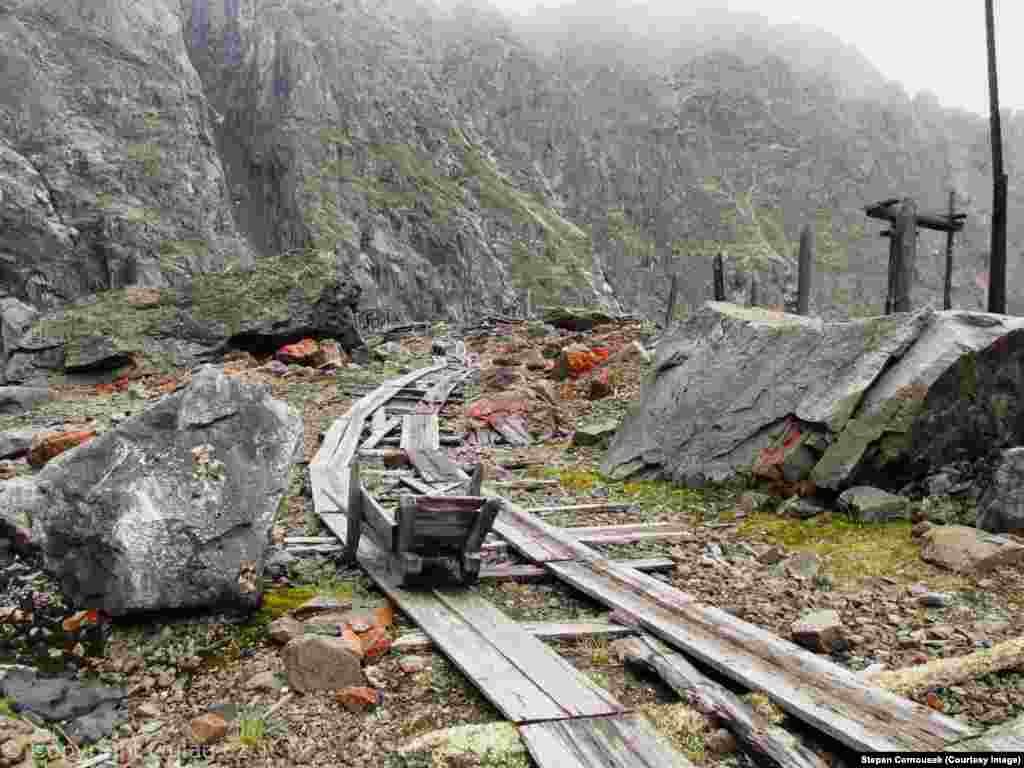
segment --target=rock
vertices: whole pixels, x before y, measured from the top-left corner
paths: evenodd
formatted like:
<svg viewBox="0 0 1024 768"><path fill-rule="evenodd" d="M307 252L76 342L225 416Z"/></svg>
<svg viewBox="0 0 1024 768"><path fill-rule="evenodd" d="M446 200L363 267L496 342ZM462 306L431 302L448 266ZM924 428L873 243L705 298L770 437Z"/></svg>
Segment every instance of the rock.
<svg viewBox="0 0 1024 768"><path fill-rule="evenodd" d="M917 600L920 605L933 608L941 608L948 607L952 602L952 597L944 593L927 592L918 596Z"/></svg>
<svg viewBox="0 0 1024 768"><path fill-rule="evenodd" d="M320 343L318 352L313 359L312 364L318 368L337 367L342 367L347 361L347 357L337 342L333 341L325 341Z"/></svg>
<svg viewBox="0 0 1024 768"><path fill-rule="evenodd" d="M959 458L1024 442L1024 419L1017 419L1018 403L1024 404L1024 382L1007 374L1024 355L1024 318L959 311L935 312L931 309L840 323L711 301L665 337L658 346L654 372L644 388L639 406L627 415L602 464L602 473L618 478L641 467L659 467L670 479L687 484L726 480L750 470L764 449L773 450L793 426L802 433L824 429L823 444L808 448L822 453L808 475L818 488L837 490L867 484L891 491ZM979 434L993 435L992 440L977 440Z"/></svg>
<svg viewBox="0 0 1024 768"><path fill-rule="evenodd" d="M634 340L622 348L609 358L609 364L613 365L628 364L634 362L638 362L642 364L648 364L653 361L653 356L639 341Z"/></svg>
<svg viewBox="0 0 1024 768"><path fill-rule="evenodd" d="M126 692L121 688L99 685L85 685L75 680L53 677L41 677L33 668L15 667L6 670L0 684L3 696L16 702L22 710L29 710L47 722L54 722L75 719L88 715L104 704L115 705L126 697ZM112 718L112 713L100 714L100 718Z"/></svg>
<svg viewBox="0 0 1024 768"><path fill-rule="evenodd" d="M39 429L12 429L0 433L0 459L16 458L27 454L35 438L44 432Z"/></svg>
<svg viewBox="0 0 1024 768"><path fill-rule="evenodd" d="M844 491L838 498L839 507L853 518L863 522L882 522L899 519L907 519L909 515L909 505L907 499L870 486L855 486Z"/></svg>
<svg viewBox="0 0 1024 768"><path fill-rule="evenodd" d="M364 686L358 687L345 687L335 692L334 696L335 700L351 712L360 713L369 711L376 708L380 702L380 694L376 689Z"/></svg>
<svg viewBox="0 0 1024 768"><path fill-rule="evenodd" d="M709 752L718 755L727 755L736 752L738 745L736 738L730 731L724 728L718 728L706 737L705 744Z"/></svg>
<svg viewBox="0 0 1024 768"><path fill-rule="evenodd" d="M924 535L921 556L925 561L956 572L976 575L986 573L1003 566L1024 563L1024 546L1006 537L987 533L970 527L958 525L934 526Z"/></svg>
<svg viewBox="0 0 1024 768"><path fill-rule="evenodd" d="M116 337L92 335L75 338L73 342L65 344L64 370L69 373L79 373L119 369L132 362L134 349L129 345L125 345Z"/></svg>
<svg viewBox="0 0 1024 768"><path fill-rule="evenodd" d="M504 768L530 768L532 761L515 725L501 721L484 724L465 725L432 732L416 738L398 749L394 755L396 768L447 768L458 765L492 765Z"/></svg>
<svg viewBox="0 0 1024 768"><path fill-rule="evenodd" d="M46 502L34 526L41 530L46 568L58 577L68 599L101 608L114 617L137 611L230 604L253 607L260 603L256 585L275 512L289 483L289 469L301 444L302 420L290 407L271 398L266 385L251 383L207 366L194 375L188 387L162 398L152 407L45 467L36 479Z"/></svg>
<svg viewBox="0 0 1024 768"><path fill-rule="evenodd" d="M16 298L8 296L0 299L0 385L4 382L3 373L8 359L17 342L29 328L38 316L38 310Z"/></svg>
<svg viewBox="0 0 1024 768"><path fill-rule="evenodd" d="M310 338L306 338L298 342L281 347L275 354L275 359L285 364L313 365L314 364L320 350L319 346L316 341Z"/></svg>
<svg viewBox="0 0 1024 768"><path fill-rule="evenodd" d="M582 344L575 343L562 348L559 353L552 374L553 378L560 381L573 376L578 376L594 367L594 362L590 348Z"/></svg>
<svg viewBox="0 0 1024 768"><path fill-rule="evenodd" d="M119 725L128 721L128 713L118 702L107 701L100 704L90 712L74 719L65 727L65 731L69 737L79 744L91 744L106 738L112 734Z"/></svg>
<svg viewBox="0 0 1024 768"><path fill-rule="evenodd" d="M482 370L480 377L480 386L483 391L503 391L519 385L525 384L526 380L525 376L518 368L506 367L492 367Z"/></svg>
<svg viewBox="0 0 1024 768"><path fill-rule="evenodd" d="M772 498L769 494L748 491L741 494L737 505L742 512L748 515L757 512L766 510L771 506Z"/></svg>
<svg viewBox="0 0 1024 768"><path fill-rule="evenodd" d="M285 550L280 550L269 556L264 566L264 572L270 579L279 579L287 576L289 567L300 559Z"/></svg>
<svg viewBox="0 0 1024 768"><path fill-rule="evenodd" d="M368 659L378 659L390 651L391 647L391 641L386 629L379 627L371 627L368 631L360 635L359 639L361 644L363 655Z"/></svg>
<svg viewBox="0 0 1024 768"><path fill-rule="evenodd" d="M299 621L290 617L281 617L272 622L269 627L268 632L271 639L275 642L284 645L304 634L304 625Z"/></svg>
<svg viewBox="0 0 1024 768"><path fill-rule="evenodd" d="M143 719L151 720L159 718L163 713L162 709L156 702L144 702L135 710L137 715Z"/></svg>
<svg viewBox="0 0 1024 768"><path fill-rule="evenodd" d="M804 498L797 496L792 496L779 505L777 512L780 516L802 519L809 519L815 517L828 511L828 507L822 501L811 498Z"/></svg>
<svg viewBox="0 0 1024 768"><path fill-rule="evenodd" d="M597 325L610 322L615 318L602 311L575 307L553 307L545 310L542 320L557 329L567 330L578 333L592 330Z"/></svg>
<svg viewBox="0 0 1024 768"><path fill-rule="evenodd" d="M773 546L759 555L757 558L758 562L764 565L774 565L784 560L786 556L785 554L785 550L777 546Z"/></svg>
<svg viewBox="0 0 1024 768"><path fill-rule="evenodd" d="M30 465L37 469L43 466L52 459L64 452L88 442L96 436L95 430L78 430L37 434L33 440L29 450L28 459Z"/></svg>
<svg viewBox="0 0 1024 768"><path fill-rule="evenodd" d="M808 580L812 579L820 572L821 562L816 554L809 552L805 552L796 554L782 562L782 568L788 575Z"/></svg>
<svg viewBox="0 0 1024 768"><path fill-rule="evenodd" d="M402 672L409 675L415 674L424 671L430 667L430 659L420 656L404 656L399 659L399 666Z"/></svg>
<svg viewBox="0 0 1024 768"><path fill-rule="evenodd" d="M39 527L38 522L47 502L34 478L14 478L0 484L0 536L13 540L17 549L23 549L33 546L41 546L43 534Z"/></svg>
<svg viewBox="0 0 1024 768"><path fill-rule="evenodd" d="M573 446L594 446L599 445L604 441L613 437L619 427L619 423L613 419L606 419L594 423L578 427L573 435L572 442Z"/></svg>
<svg viewBox="0 0 1024 768"><path fill-rule="evenodd" d="M615 390L609 380L609 370L603 369L590 379L587 396L589 400L593 401L605 398L611 396Z"/></svg>
<svg viewBox="0 0 1024 768"><path fill-rule="evenodd" d="M843 627L838 612L833 610L824 610L807 614L792 625L792 639L798 644L815 652L822 653L828 653L845 648L845 641L843 635Z"/></svg>
<svg viewBox="0 0 1024 768"><path fill-rule="evenodd" d="M23 413L51 400L53 395L48 388L31 386L0 386L0 415L11 415Z"/></svg>
<svg viewBox="0 0 1024 768"><path fill-rule="evenodd" d="M348 643L342 639L312 635L294 639L285 646L281 654L285 666L289 687L301 693L318 690L332 690L348 687L360 687L365 685L359 657L353 653Z"/></svg>
<svg viewBox="0 0 1024 768"><path fill-rule="evenodd" d="M256 691L271 692L279 691L287 685L285 681L279 676L270 670L255 674L247 680L244 686L246 690Z"/></svg>
<svg viewBox="0 0 1024 768"><path fill-rule="evenodd" d="M542 371L547 369L547 362L541 353L536 350L531 350L526 355L524 362L526 369L530 371Z"/></svg>
<svg viewBox="0 0 1024 768"><path fill-rule="evenodd" d="M928 495L933 496L938 496L947 494L953 486L953 482L948 474L943 472L928 477L925 482Z"/></svg>
<svg viewBox="0 0 1024 768"><path fill-rule="evenodd" d="M920 539L927 535L927 533L935 527L931 522L925 520L914 525L911 532L911 537L914 539Z"/></svg>
<svg viewBox="0 0 1024 768"><path fill-rule="evenodd" d="M1024 534L1024 447L1014 447L1003 452L1000 463L994 474L992 481L979 500L978 505L977 527L992 533L1005 533Z"/></svg>
<svg viewBox="0 0 1024 768"><path fill-rule="evenodd" d="M226 719L218 713L208 712L193 719L190 723L190 733L193 742L200 745L206 745L217 741L226 736L229 727Z"/></svg>

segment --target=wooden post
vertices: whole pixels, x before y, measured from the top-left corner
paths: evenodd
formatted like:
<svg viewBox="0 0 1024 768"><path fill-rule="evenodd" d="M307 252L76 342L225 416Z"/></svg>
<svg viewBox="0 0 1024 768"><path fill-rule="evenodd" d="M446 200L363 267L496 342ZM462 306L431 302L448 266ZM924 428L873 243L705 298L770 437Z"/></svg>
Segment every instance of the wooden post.
<svg viewBox="0 0 1024 768"><path fill-rule="evenodd" d="M993 0L985 0L988 59L988 78L990 101L990 126L994 183L991 247L989 270L988 312L1006 314L1006 201L1007 179L1003 169L1003 155L1001 121L999 106Z"/></svg>
<svg viewBox="0 0 1024 768"><path fill-rule="evenodd" d="M801 231L798 267L798 286L797 315L809 315L809 301L812 278L812 268L814 256L814 232L812 227L808 222Z"/></svg>
<svg viewBox="0 0 1024 768"><path fill-rule="evenodd" d="M531 289L527 288L526 293L525 315L527 319L531 319L533 315L532 308L532 302Z"/></svg>
<svg viewBox="0 0 1024 768"><path fill-rule="evenodd" d="M893 312L911 312L911 297L916 251L917 232L916 219L917 205L912 199L906 198L903 203L894 226L893 238L898 258L896 289L893 302Z"/></svg>
<svg viewBox="0 0 1024 768"><path fill-rule="evenodd" d="M347 506L346 513L347 519L346 538L344 554L344 558L347 563L352 564L357 562L357 553L362 530L362 490L360 480L359 463L357 458L353 457L349 466L349 480Z"/></svg>
<svg viewBox="0 0 1024 768"><path fill-rule="evenodd" d="M671 325L674 314L676 299L677 301L678 279L678 274L672 274L671 283L665 320L664 326L667 330Z"/></svg>
<svg viewBox="0 0 1024 768"><path fill-rule="evenodd" d="M897 240L892 230L888 230L881 233L882 236L889 238L889 253L888 270L887 291L885 309L885 315L892 314L897 281L897 272L899 261L899 256L897 248Z"/></svg>
<svg viewBox="0 0 1024 768"><path fill-rule="evenodd" d="M951 310L951 282L953 267L953 258L954 232L951 230L947 232L946 255L946 265L944 285L944 295L943 306L944 310ZM955 210L955 190L950 190L949 197L949 212L950 220L952 223Z"/></svg>
<svg viewBox="0 0 1024 768"><path fill-rule="evenodd" d="M484 477L484 465L481 461L475 467L467 484L466 493L467 496L478 496L481 494Z"/></svg>
<svg viewBox="0 0 1024 768"><path fill-rule="evenodd" d="M714 262L714 297L715 301L725 301L724 265L722 253L718 253L715 257Z"/></svg>
<svg viewBox="0 0 1024 768"><path fill-rule="evenodd" d="M749 305L755 308L758 304L758 285L756 272L752 271L750 278L750 284Z"/></svg>

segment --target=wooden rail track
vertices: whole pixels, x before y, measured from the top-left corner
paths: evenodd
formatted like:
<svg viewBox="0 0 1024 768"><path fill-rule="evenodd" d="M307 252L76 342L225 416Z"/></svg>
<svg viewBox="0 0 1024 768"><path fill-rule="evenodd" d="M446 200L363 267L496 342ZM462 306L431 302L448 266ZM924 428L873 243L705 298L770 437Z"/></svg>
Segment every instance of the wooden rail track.
<svg viewBox="0 0 1024 768"><path fill-rule="evenodd" d="M528 561L526 566L504 566L512 578L518 568L531 578L548 573L634 620L638 627L750 689L764 692L787 712L853 749L864 751L942 751L981 734L978 729L865 683L848 670L716 608L698 603L693 597L638 570L640 563L610 562L581 540L602 543L620 538L685 537L687 532L672 525L566 529L548 525L538 515L506 502L492 530ZM441 586L425 590L397 587L373 542L363 536L356 556L367 573L421 628L420 645L430 642L447 655L503 714L518 725L533 758L543 768L610 768L614 766L687 766L691 763L660 739L645 720L627 711L606 692L597 688L538 639L544 633L512 621L472 591ZM391 396L417 380L432 413L401 417L402 445L421 479L406 475L398 479L422 494L459 493L470 477L439 447L437 413L455 386L469 374L457 362L438 363L388 382L367 394L330 428L311 467L315 508L328 529L343 543L348 535L344 504L331 502L318 488L326 487L338 502L349 498L348 467L358 449L399 428L394 419L379 411ZM492 484L484 486L484 495L495 496Z"/></svg>

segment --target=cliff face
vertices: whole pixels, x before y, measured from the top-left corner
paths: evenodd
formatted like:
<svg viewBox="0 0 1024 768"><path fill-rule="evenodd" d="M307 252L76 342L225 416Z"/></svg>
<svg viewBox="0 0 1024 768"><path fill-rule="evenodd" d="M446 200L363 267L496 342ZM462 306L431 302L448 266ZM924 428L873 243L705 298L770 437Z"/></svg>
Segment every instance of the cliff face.
<svg viewBox="0 0 1024 768"><path fill-rule="evenodd" d="M970 219L958 245L954 305L972 308L983 302L990 201L986 121L905 96L847 47L814 30L771 26L726 13L697 25L663 14L624 28L606 23L610 11L589 3L523 24L463 3L445 10L422 0L0 0L0 291L44 308L96 291L130 284L177 285L197 274L288 252L349 267L363 291L363 307L386 306L419 318L511 309L530 292L533 303L614 303L660 318L671 273L681 274L681 301L694 307L707 296L713 253L727 253L731 298L745 296L756 272L761 304L782 304L793 290L793 263L800 227L809 220L816 226L819 263L813 306L823 314L840 315L876 312L884 301L886 248L862 206L888 197L914 195L923 207L944 208L952 185ZM1008 115L1005 127L1010 188L1010 254L1024 250L1018 163L1024 149L1024 119ZM941 296L943 242L934 234L922 234L916 304ZM1015 288L1024 282L1010 258L1010 310L1024 313Z"/></svg>

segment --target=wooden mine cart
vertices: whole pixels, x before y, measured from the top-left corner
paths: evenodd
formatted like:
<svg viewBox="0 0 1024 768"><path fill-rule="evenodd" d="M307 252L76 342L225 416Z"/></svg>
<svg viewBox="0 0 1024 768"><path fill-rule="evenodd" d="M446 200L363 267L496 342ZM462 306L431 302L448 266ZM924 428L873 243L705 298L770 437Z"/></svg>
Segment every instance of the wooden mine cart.
<svg viewBox="0 0 1024 768"><path fill-rule="evenodd" d="M349 499L346 507L347 527L345 557L350 562L355 562L361 536L366 533L378 548L388 556L390 569L400 585L405 583L408 577L423 572L424 566L453 562L457 563L463 584L474 584L479 576L481 564L481 546L501 509L502 499L472 495L457 496L439 495L406 495L401 498L397 516L383 508L375 498L363 488L359 480L358 463L352 463L349 481ZM478 472L468 487L474 491L480 487Z"/></svg>

